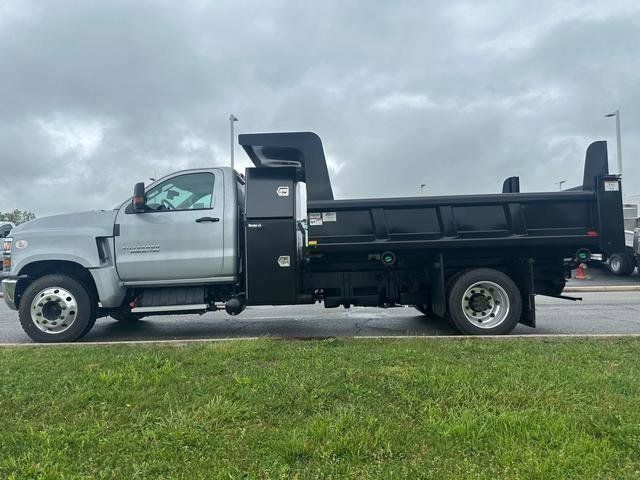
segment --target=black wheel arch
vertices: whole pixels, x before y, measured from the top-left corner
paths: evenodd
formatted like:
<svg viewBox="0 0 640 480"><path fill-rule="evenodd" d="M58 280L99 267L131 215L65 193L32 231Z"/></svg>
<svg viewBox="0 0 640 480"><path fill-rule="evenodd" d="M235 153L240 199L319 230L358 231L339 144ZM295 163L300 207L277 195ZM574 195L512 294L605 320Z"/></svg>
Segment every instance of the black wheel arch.
<svg viewBox="0 0 640 480"><path fill-rule="evenodd" d="M63 260L45 260L30 263L26 265L20 270L18 275L19 279L16 288L15 305L19 308L22 295L32 282L46 275L55 274L62 274L74 278L86 286L96 306L99 300L99 296L95 282L92 275L87 268L76 262Z"/></svg>

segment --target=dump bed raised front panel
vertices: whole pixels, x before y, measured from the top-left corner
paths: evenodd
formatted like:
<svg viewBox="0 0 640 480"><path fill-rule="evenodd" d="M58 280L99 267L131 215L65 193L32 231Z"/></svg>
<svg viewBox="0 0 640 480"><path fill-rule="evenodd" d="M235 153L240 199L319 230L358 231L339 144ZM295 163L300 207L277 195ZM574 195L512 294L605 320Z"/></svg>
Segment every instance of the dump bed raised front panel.
<svg viewBox="0 0 640 480"><path fill-rule="evenodd" d="M572 248L587 247L598 252L600 240L596 233L599 229L598 196L604 193L595 191L565 191L548 193L513 193L485 195L357 200L342 200L309 202L309 240L317 242L316 251L341 249L432 248L478 246L531 246L535 247L564 246L568 252Z"/></svg>

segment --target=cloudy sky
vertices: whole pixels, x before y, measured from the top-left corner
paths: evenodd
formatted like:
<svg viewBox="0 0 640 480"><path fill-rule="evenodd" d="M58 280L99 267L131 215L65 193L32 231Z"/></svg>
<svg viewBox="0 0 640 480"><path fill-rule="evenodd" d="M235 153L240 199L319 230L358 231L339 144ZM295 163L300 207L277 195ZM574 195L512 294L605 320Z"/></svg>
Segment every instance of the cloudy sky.
<svg viewBox="0 0 640 480"><path fill-rule="evenodd" d="M591 140L607 139L612 168L616 159L614 122L602 115L621 108L626 194L640 193L640 1L524 1L337 1L309 2L220 0L136 1L1 0L0 11L0 212L21 207L41 215L87 208L110 208L128 196L135 182L183 168L226 164L229 158L228 117L232 111L239 119L239 132L312 130L322 136L337 198L415 195L423 182L428 194L496 192L507 175L520 175L523 191L556 190L555 182L579 183L585 149ZM239 146L235 154L241 168L249 165Z"/></svg>

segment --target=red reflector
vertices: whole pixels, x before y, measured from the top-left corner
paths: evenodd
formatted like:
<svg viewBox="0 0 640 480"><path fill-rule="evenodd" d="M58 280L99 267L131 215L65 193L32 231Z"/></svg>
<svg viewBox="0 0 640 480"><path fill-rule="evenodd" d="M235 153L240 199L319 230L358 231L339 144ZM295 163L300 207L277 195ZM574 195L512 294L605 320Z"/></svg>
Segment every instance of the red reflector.
<svg viewBox="0 0 640 480"><path fill-rule="evenodd" d="M599 233L595 230L591 230L587 231L587 236L592 237L598 237L599 235Z"/></svg>

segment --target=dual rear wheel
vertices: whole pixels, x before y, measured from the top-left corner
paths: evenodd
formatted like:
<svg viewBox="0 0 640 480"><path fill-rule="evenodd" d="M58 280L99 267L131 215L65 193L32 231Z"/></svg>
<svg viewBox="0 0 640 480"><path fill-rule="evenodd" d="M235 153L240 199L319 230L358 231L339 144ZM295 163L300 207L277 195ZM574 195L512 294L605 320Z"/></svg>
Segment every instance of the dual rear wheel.
<svg viewBox="0 0 640 480"><path fill-rule="evenodd" d="M477 335L499 335L511 332L519 322L522 311L522 298L519 289L510 277L501 271L487 268L481 268L463 272L453 278L447 288L447 295L448 319L454 328L464 334ZM427 305L420 305L415 308L425 315L430 315Z"/></svg>

